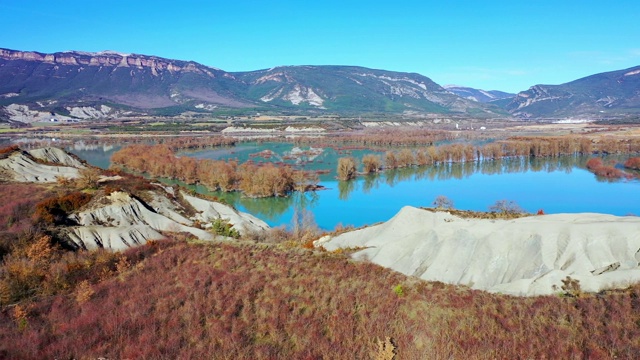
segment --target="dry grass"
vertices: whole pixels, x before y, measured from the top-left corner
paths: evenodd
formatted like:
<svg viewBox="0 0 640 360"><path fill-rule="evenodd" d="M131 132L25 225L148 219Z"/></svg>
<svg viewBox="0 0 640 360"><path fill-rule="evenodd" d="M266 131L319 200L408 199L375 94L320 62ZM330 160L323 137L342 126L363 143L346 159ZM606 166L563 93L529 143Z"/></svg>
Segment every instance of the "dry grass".
<svg viewBox="0 0 640 360"><path fill-rule="evenodd" d="M632 359L640 352L640 287L604 294L583 294L579 297L545 297L521 298L498 295L437 283L422 282L368 263L356 263L343 256L274 245L238 243L198 244L169 240L129 251L126 255L133 264L118 276L80 286L76 292L50 297L21 306L19 314L8 308L0 314L0 358L193 358L254 359L290 358L295 359L457 359L520 358L552 359L565 358Z"/></svg>

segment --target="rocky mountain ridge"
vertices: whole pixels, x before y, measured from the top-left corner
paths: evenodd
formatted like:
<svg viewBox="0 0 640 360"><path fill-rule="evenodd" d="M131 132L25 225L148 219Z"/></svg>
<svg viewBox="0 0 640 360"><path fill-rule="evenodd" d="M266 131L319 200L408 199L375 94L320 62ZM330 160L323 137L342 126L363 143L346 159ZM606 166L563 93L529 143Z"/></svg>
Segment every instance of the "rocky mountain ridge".
<svg viewBox="0 0 640 360"><path fill-rule="evenodd" d="M596 74L559 85L535 85L526 90L519 93L509 102L505 104L505 108L514 115L523 118L533 118L548 117L552 118L581 117L591 118L608 117L624 117L640 113L640 65L632 68Z"/></svg>
<svg viewBox="0 0 640 360"><path fill-rule="evenodd" d="M312 114L421 113L454 114L492 117L506 116L503 110L460 98L447 91L427 77L417 74L379 70L350 66L285 66L264 70L232 73L190 61L173 60L138 54L125 54L109 51L94 53L72 51L49 54L0 49L0 106L6 118L16 121L45 121L54 115L65 120L149 115L172 116L186 113L207 114L228 111L251 114L258 112Z"/></svg>

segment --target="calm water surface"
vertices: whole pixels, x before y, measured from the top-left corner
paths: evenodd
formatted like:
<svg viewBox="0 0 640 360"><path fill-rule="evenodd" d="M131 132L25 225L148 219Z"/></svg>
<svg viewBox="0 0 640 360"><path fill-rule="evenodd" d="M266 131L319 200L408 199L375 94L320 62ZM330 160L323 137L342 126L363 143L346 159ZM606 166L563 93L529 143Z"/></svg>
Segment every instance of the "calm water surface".
<svg viewBox="0 0 640 360"><path fill-rule="evenodd" d="M535 212L542 208L546 213L598 212L617 215L640 214L640 180L624 180L608 181L598 178L583 168L587 157L564 157L553 159L508 159L469 164L456 164L395 170L372 176L364 176L350 182L334 181L337 158L350 155L359 158L368 151L339 151L331 149L316 149L283 143L243 143L235 147L184 153L182 155L204 158L219 159L237 158L241 162L251 159L257 162L263 161L284 162L309 170L329 169L332 173L322 175L320 184L327 189L303 194L297 193L285 198L252 199L244 197L238 193L207 192L203 187L192 187L200 191L215 195L233 205L239 210L254 214L273 226L290 225L296 209L305 209L312 212L318 225L324 229L333 229L337 224L359 226L385 221L393 216L404 206L430 206L437 196L444 195L454 201L456 209L487 210L490 205L501 199L514 200L526 211ZM70 150L95 165L107 168L110 155L119 147L109 148L93 147L89 149L78 147ZM270 151L268 156L255 156L265 150Z"/></svg>

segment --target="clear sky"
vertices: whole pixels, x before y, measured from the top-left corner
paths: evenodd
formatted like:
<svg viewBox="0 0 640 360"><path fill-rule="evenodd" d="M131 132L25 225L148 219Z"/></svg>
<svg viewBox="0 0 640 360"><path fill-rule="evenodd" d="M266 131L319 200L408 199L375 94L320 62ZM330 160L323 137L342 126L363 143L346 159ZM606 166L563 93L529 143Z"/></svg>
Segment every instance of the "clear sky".
<svg viewBox="0 0 640 360"><path fill-rule="evenodd" d="M228 71L256 70L281 65L354 65L387 70L421 73L440 84L456 84L491 90L522 91L536 84L559 84L592 74L640 65L640 0L591 1L557 0L461 1L457 0L423 1L331 0L315 1L241 0L183 1L0 0L0 47L49 53L68 50L96 51L110 50L194 61Z"/></svg>

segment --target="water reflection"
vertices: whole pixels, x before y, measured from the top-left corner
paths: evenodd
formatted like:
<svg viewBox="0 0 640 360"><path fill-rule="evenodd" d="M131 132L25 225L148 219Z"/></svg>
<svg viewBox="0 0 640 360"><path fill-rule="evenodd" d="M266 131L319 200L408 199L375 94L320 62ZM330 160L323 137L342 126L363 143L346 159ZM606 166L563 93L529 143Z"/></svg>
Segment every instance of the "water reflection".
<svg viewBox="0 0 640 360"><path fill-rule="evenodd" d="M356 188L357 181L338 181L339 199L342 200L348 200L350 195Z"/></svg>
<svg viewBox="0 0 640 360"><path fill-rule="evenodd" d="M585 168L586 156L565 156L553 158L530 158L518 157L462 163L445 163L432 166L423 166L392 169L376 174L369 174L362 177L362 192L366 194L383 184L393 187L402 182L423 180L440 181L445 181L453 179L459 180L468 178L477 173L488 175L502 175L508 173L520 173L529 171L536 172L550 172L562 171L568 174L575 168ZM348 200L352 192L358 190L358 181L338 181L339 199ZM612 180L598 177L598 181L610 181Z"/></svg>

